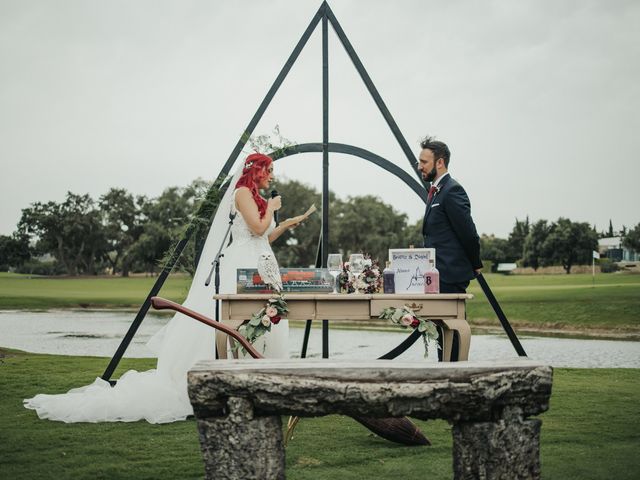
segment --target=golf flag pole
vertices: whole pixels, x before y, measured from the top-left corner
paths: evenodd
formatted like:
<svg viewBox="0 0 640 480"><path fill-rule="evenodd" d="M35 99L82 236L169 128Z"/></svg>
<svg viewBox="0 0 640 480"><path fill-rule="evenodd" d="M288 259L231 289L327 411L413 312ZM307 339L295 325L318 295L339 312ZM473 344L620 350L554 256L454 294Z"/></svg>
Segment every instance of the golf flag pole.
<svg viewBox="0 0 640 480"><path fill-rule="evenodd" d="M595 285L595 260L600 258L600 255L598 251L593 250L592 253L592 283L594 287Z"/></svg>

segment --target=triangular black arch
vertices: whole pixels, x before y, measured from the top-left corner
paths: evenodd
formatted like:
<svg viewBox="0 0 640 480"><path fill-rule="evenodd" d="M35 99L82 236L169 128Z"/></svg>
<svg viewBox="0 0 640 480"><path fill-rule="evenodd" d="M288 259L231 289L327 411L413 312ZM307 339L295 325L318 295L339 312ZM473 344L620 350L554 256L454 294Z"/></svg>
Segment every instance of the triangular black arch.
<svg viewBox="0 0 640 480"><path fill-rule="evenodd" d="M323 1L250 121L235 146L206 196L217 190L227 187L223 183L228 176L231 168L252 134L261 118L317 26L322 20L323 84L323 143L309 143L290 148L281 153L278 158L290 155L307 152L321 152L323 156L323 194L321 239L319 243L318 258L324 266L327 257L322 253L327 251L329 234L328 219L329 210L328 197L328 152L349 154L357 156L373 163L392 173L404 182L426 202L426 189L421 177L417 170L417 161L412 151L341 26L327 2ZM413 180L406 172L391 162L371 152L354 146L329 142L328 121L328 27L330 23L379 110L400 146L419 181ZM126 334L102 376L104 380L109 382L119 362L151 306L150 298L157 295L190 239L192 232L188 230L178 243L150 291ZM195 215L200 216L204 213L201 208Z"/></svg>

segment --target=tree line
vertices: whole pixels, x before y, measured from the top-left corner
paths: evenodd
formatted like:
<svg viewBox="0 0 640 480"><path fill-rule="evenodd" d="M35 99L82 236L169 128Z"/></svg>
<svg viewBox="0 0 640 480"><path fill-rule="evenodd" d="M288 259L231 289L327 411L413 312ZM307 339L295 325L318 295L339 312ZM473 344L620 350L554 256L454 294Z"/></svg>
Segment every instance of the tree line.
<svg viewBox="0 0 640 480"><path fill-rule="evenodd" d="M11 235L0 235L0 271L11 269L21 273L81 275L111 274L126 276L133 272L155 273L161 268L188 227L195 232L175 267L193 274L218 197L216 192L204 199L211 184L199 179L184 188L170 187L154 198L132 194L124 189L113 188L95 200L87 194L81 195L68 192L64 201L35 202L23 210L16 231ZM382 262L388 257L388 249L422 245L422 219L410 224L408 217L374 195L359 196L341 199L330 191L329 250L346 254L361 250ZM568 273L573 265L590 263L593 250L597 250L598 233L586 223L574 222L561 217L555 222L540 220L532 224L527 220L517 220L507 240L486 234L481 236L481 257L494 263L517 262L535 269L549 265L562 265ZM299 226L284 233L272 247L283 268L315 265L321 227L321 216L315 213ZM283 219L301 214L312 202L321 207L321 194L312 187L293 180L278 181L278 188L284 200L279 218ZM624 242L630 241L631 248L639 251L640 223L626 234ZM200 219L195 216L197 211L205 213ZM202 206L202 201L209 202L208 209Z"/></svg>
<svg viewBox="0 0 640 480"><path fill-rule="evenodd" d="M570 273L572 266L590 264L592 260L593 251L598 251L598 238L616 236L610 221L609 231L598 233L595 227L585 222L574 222L569 219L560 217L557 221L538 220L534 223L530 223L528 217L524 220L516 220L515 224L507 239L498 238L493 235L481 235L481 251L483 259L491 261L494 266L500 263L517 263L525 267L531 267L535 270L541 267L559 265L563 267L566 273ZM640 223L634 228L629 230L624 226L618 234L623 237L623 245L635 251L640 251Z"/></svg>

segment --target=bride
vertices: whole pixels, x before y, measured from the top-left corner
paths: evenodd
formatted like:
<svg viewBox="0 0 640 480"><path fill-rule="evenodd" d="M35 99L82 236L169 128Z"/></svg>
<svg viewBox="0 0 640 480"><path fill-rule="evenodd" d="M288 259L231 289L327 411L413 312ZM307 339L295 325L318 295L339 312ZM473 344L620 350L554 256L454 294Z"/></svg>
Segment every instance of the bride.
<svg viewBox="0 0 640 480"><path fill-rule="evenodd" d="M144 419L151 423L165 423L184 419L193 413L187 392L187 372L198 360L215 359L215 330L182 314L178 313L147 344L158 357L156 369L141 372L130 370L123 374L114 387L99 377L91 384L58 395L40 394L23 402L25 407L36 411L40 418L66 422L136 421ZM238 212L231 227L232 242L225 250L221 265L221 293L236 293L236 268L256 268L258 258L265 253L273 255L270 244L288 228L294 228L301 219L297 217L285 227L275 227L274 214L281 206L280 196L266 200L259 195L259 190L268 188L273 179L273 163L271 157L256 153L248 156L237 171L220 203L211 227L184 306L209 316L214 317L213 285L205 286L205 281L210 269L210 264L224 239L230 214ZM258 340L266 343L256 347L270 357L288 357L288 323L282 320L270 333ZM218 343L223 350L225 341L219 337Z"/></svg>

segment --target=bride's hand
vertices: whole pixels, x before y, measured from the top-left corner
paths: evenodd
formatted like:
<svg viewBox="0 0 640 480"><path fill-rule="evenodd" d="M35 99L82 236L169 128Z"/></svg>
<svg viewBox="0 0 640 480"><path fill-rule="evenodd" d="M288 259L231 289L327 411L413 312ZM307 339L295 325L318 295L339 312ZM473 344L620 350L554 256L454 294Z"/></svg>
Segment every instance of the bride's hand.
<svg viewBox="0 0 640 480"><path fill-rule="evenodd" d="M286 219L285 222L293 222L292 224L288 226L289 229L293 229L300 225L303 221L305 219L303 215L300 215L295 217Z"/></svg>
<svg viewBox="0 0 640 480"><path fill-rule="evenodd" d="M276 211L280 209L281 207L281 198L278 194L278 196L271 198L269 198L267 208L268 208L272 211Z"/></svg>

